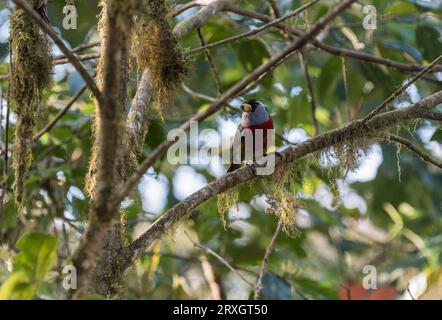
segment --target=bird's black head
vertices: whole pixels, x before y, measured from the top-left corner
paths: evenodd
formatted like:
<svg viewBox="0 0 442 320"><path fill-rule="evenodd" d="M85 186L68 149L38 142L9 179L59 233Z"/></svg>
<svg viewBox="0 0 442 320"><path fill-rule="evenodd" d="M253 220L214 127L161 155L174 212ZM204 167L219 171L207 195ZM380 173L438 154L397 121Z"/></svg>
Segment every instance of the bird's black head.
<svg viewBox="0 0 442 320"><path fill-rule="evenodd" d="M270 119L270 115L268 110L266 106L261 102L254 99L250 99L243 102L241 106L241 110L243 111L242 116L242 126L257 125L263 123Z"/></svg>
<svg viewBox="0 0 442 320"><path fill-rule="evenodd" d="M250 99L245 101L241 104L241 110L244 112L254 112L260 105L264 105L262 103L254 99Z"/></svg>

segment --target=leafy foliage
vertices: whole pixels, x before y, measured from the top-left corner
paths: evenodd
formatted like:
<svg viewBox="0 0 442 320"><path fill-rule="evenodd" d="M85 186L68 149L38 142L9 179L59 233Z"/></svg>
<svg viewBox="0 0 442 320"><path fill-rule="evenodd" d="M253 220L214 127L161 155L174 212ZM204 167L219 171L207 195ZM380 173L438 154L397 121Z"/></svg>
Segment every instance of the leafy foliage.
<svg viewBox="0 0 442 320"><path fill-rule="evenodd" d="M292 211L297 232L293 238L281 233L277 239L263 281L263 299L348 299L346 288L358 298L364 276L364 265L376 266L379 288L388 289L389 298L408 297L406 289L409 283L415 297L440 299L442 249L440 231L442 227L442 172L406 150L388 142L369 140L367 153L354 159L359 169L349 171L339 161L340 155L333 149L298 161L283 189L297 204ZM89 200L83 192L91 147L91 126L95 107L89 93L84 93L50 131L32 145L33 158L25 184L26 199L24 203L32 234L16 221L17 211L10 188L14 178L10 169L4 180L8 187L0 216L0 299L64 298L68 295L59 281L48 281L52 273L61 280L64 276L59 268L70 263L74 250L85 230ZM211 199L194 211L191 217L161 239L127 271L124 277L121 297L135 299L163 299L212 298L211 292L203 271L200 256L205 253L191 244L184 232L221 255L249 281L254 282L266 249L276 228L276 216L268 213L263 197L274 193L275 184L264 179L252 184L241 185L235 191L235 204L230 203L225 213L226 229L220 219L216 199ZM355 42L361 44L359 51L403 63L425 64L430 62L442 53L440 0L375 1L378 25L374 31L362 28L362 7L353 7L335 20L321 41L330 46L354 49ZM409 73L370 62L334 55L310 47L304 51L316 103L315 115L322 133L338 128L350 120L361 118L378 105L410 77ZM164 155L146 174L139 185L124 202L125 243L132 241L158 217L194 191L225 173L215 157L209 165L172 165ZM268 105L278 132L295 144L314 135L311 106L306 80L296 54L231 103L236 108L241 99L256 98ZM270 28L256 36L209 50L224 89L229 88L282 49L289 42L284 31ZM208 101L174 87L170 102L163 106L163 120L153 112L140 160L150 154L167 136L168 132L196 113L208 107ZM57 114L83 84L77 72L66 65L56 65L55 83L43 92L41 121L34 133ZM97 8L82 0L77 3L79 30L65 30L62 26L62 0L49 3L49 17L63 39L73 47L96 40ZM440 160L442 134L439 122L426 120L395 128L392 132L407 138L425 152ZM207 43L212 43L262 25L260 21L228 12L210 19L201 29ZM216 86L205 56L201 53L195 56L184 81L188 88L216 98ZM252 289L214 257L207 255L216 279L227 298L250 298ZM390 109L402 107L440 90L440 76L428 74L433 81L422 80L395 100ZM334 1L324 1L286 23L306 31L334 5ZM238 122L237 114L226 109L198 124L200 130L234 128ZM195 30L177 41L185 59L187 48L198 48L201 44ZM8 74L8 45L5 37L0 36L0 75ZM241 7L269 16L267 1L241 1ZM128 90L133 98L140 77L134 55ZM283 15L308 1L275 1ZM9 83L2 81L2 148L5 140L5 98ZM13 146L16 110L11 108L9 146ZM195 12L191 9L174 18L168 29ZM0 3L0 16L10 14L10 8ZM83 63L93 73L96 61L88 60ZM424 277L426 290L413 289ZM288 144L277 137L277 148L284 148ZM80 54L96 53L98 48L90 48ZM343 63L346 67L347 84L343 75ZM0 167L5 165L2 152ZM2 19L0 31L6 28ZM190 141L201 145L204 141Z"/></svg>

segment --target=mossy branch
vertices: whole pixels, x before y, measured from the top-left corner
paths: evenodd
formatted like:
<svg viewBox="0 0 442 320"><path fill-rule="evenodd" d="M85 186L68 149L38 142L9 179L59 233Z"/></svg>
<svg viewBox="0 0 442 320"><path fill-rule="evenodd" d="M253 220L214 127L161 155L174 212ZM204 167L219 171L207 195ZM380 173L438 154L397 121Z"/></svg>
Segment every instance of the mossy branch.
<svg viewBox="0 0 442 320"><path fill-rule="evenodd" d="M13 150L13 165L15 174L14 185L14 190L15 200L18 210L20 220L24 223L26 222L24 216L22 208L24 203L25 192L24 187L32 157L33 132L36 120L39 116L42 103L43 90L51 84L52 80L52 59L50 47L46 37L39 29L34 20L30 18L26 12L20 8L14 8L10 21L10 33L11 65L9 98L15 105L15 110L17 114L17 123L15 129L15 144Z"/></svg>
<svg viewBox="0 0 442 320"><path fill-rule="evenodd" d="M179 127L186 132L190 127L191 122L196 121L200 121L205 119L216 112L221 108L229 101L238 95L250 85L256 81L261 79L279 65L288 59L295 52L302 47L309 41L335 17L357 0L346 0L333 8L315 24L312 28L283 49L280 53L276 55L266 63L261 65L248 75L233 86L222 95L205 110L196 114ZM123 187L118 191L109 206L116 209L127 195L138 182L141 177L148 169L174 142L165 140L161 143L141 164L127 180Z"/></svg>
<svg viewBox="0 0 442 320"><path fill-rule="evenodd" d="M118 208L109 208L108 203L113 196L113 191L120 181L124 170L124 111L127 91L128 71L128 54L130 37L133 24L133 16L139 2L135 0L122 1L116 0L103 0L99 28L102 46L97 72L98 84L103 95L104 103L98 102L94 127L95 138L88 178L88 191L91 197L91 205L89 211L89 225L74 258L74 263L77 269L80 294L87 292L96 292L95 284L92 280L94 268L113 220L118 214Z"/></svg>
<svg viewBox="0 0 442 320"><path fill-rule="evenodd" d="M276 157L276 172L279 167L284 167L297 160L342 143L346 143L363 139L375 138L380 133L408 121L421 118L425 118L432 113L430 109L442 102L442 90L406 108L387 112L374 117L366 123L360 120L352 122L342 127L315 137L299 144L290 147L280 153L280 157ZM245 166L212 182L173 207L159 218L139 237L123 250L121 254L123 270L127 267L147 249L153 241L159 238L168 230L180 221L189 217L194 209L213 197L238 185L259 178L255 174L255 170L250 166Z"/></svg>
<svg viewBox="0 0 442 320"><path fill-rule="evenodd" d="M63 41L59 38L55 32L36 12L25 0L13 0L16 5L26 12L26 14L34 20L38 25L54 42L57 46L72 64L79 73L89 88L96 98L100 103L104 103L104 99L102 95L94 81L90 76L86 70L78 59L73 52L66 47Z"/></svg>
<svg viewBox="0 0 442 320"><path fill-rule="evenodd" d="M149 69L144 69L141 79L134 97L131 106L128 116L126 127L126 131L129 137L129 141L135 141L134 145L137 152L139 152L148 130L149 107L155 89L152 80L152 75ZM197 27L204 24L211 17L224 9L227 5L229 1L221 0L216 0L211 2L205 7L193 15L186 19L180 24L176 25L173 30L173 35L176 39L180 39L193 30L190 26ZM175 12L171 15L179 14Z"/></svg>

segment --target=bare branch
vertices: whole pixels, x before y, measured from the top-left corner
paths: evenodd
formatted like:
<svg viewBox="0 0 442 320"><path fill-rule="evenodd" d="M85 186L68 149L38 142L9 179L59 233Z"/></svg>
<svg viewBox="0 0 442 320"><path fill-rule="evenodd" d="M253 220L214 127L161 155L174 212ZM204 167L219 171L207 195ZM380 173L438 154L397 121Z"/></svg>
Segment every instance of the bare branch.
<svg viewBox="0 0 442 320"><path fill-rule="evenodd" d="M442 55L441 55L437 58L430 64L403 85L398 89L388 98L380 105L370 112L363 120L365 122L369 121L372 118L390 104L395 98L401 94L408 88L418 80L425 74L429 72L430 70L434 68L439 61L442 60Z"/></svg>
<svg viewBox="0 0 442 320"><path fill-rule="evenodd" d="M212 295L212 299L215 300L223 300L223 291L221 285L217 279L217 277L214 270L212 266L205 256L202 256L200 260L201 260L201 268L202 266L204 276L209 286Z"/></svg>
<svg viewBox="0 0 442 320"><path fill-rule="evenodd" d="M350 121L351 119L350 109L349 94L349 88L347 74L347 68L346 61L345 57L341 57L342 63L342 75L344 84L345 102L346 113L347 117L347 121Z"/></svg>
<svg viewBox="0 0 442 320"><path fill-rule="evenodd" d="M263 288L262 283L262 279L265 272L266 271L270 256L272 252L277 238L282 228L282 224L279 220L275 231L266 249L264 257L261 265L260 268L259 274L254 291L254 300L258 300L261 294L261 292Z"/></svg>
<svg viewBox="0 0 442 320"><path fill-rule="evenodd" d="M402 137L395 135L383 135L382 138L388 141L392 142L396 142L404 146L411 151L421 158L421 159L434 165L442 169L442 162L439 161L435 159L421 151L418 147L414 146L410 141Z"/></svg>
<svg viewBox="0 0 442 320"><path fill-rule="evenodd" d="M260 33L271 27L275 26L284 21L288 19L296 16L316 3L321 0L313 0L291 12L262 26L247 32L234 36L203 46L199 48L191 49L186 53L191 55L199 53L209 49L211 49L231 43L247 37L249 37Z"/></svg>
<svg viewBox="0 0 442 320"><path fill-rule="evenodd" d="M43 135L51 130L56 124L66 113L79 98L85 91L87 87L86 85L83 85L68 102L65 107L58 112L56 116L39 131L33 138L34 141L36 141Z"/></svg>
<svg viewBox="0 0 442 320"><path fill-rule="evenodd" d="M320 49L331 54L356 59L363 61L384 65L398 70L404 72L420 72L426 67L418 64L411 64L403 63L375 56L365 52L344 48L330 46L316 39L312 39L311 44ZM232 5L227 5L225 10L241 15L256 19L265 22L270 22L274 20L271 17L249 10ZM283 23L279 23L275 26L277 27L285 32L288 31L291 35L300 36L304 33L296 28ZM434 72L438 72L442 71L442 65L438 65L433 68Z"/></svg>
<svg viewBox="0 0 442 320"><path fill-rule="evenodd" d="M240 0L212 0L208 5L198 11L198 13L194 15L190 18L182 21L177 24L174 29L174 34L179 38L181 38L190 31L201 27L205 24L207 20L219 12L225 9L226 6L231 3L235 3Z"/></svg>
<svg viewBox="0 0 442 320"><path fill-rule="evenodd" d="M100 54L98 53L93 53L89 54L86 54L80 55L76 58L80 61L85 61L92 60L100 58ZM59 57L61 58L54 58L54 65L60 65L70 63L70 61L68 58L64 57Z"/></svg>
<svg viewBox="0 0 442 320"><path fill-rule="evenodd" d="M67 58L78 72L100 104L104 104L104 99L95 82L88 73L81 63L74 54L67 48L63 42L57 35L53 29L40 17L26 1L22 0L13 0L15 4L27 13L39 26L54 42Z"/></svg>
<svg viewBox="0 0 442 320"><path fill-rule="evenodd" d="M271 14L273 18L277 18L281 16L279 9L277 6L277 5L274 0L267 0L267 1L269 5L269 9Z"/></svg>
<svg viewBox="0 0 442 320"><path fill-rule="evenodd" d="M207 253L213 256L232 271L236 275L251 287L255 286L254 285L240 274L237 270L230 265L224 258L214 251L208 247L201 244L195 241L185 232L186 235L193 245L199 248L204 250Z"/></svg>
<svg viewBox="0 0 442 320"><path fill-rule="evenodd" d="M314 129L315 127L315 135L319 133L319 127L318 122L316 118L316 101L311 80L309 73L308 66L305 60L303 50L299 50L299 55L301 67L303 71L307 86L308 92L308 99L310 103L311 107L312 118Z"/></svg>
<svg viewBox="0 0 442 320"><path fill-rule="evenodd" d="M172 16L176 16L189 9L197 6L201 6L200 1L196 0L192 1L190 1L180 6L173 11Z"/></svg>
<svg viewBox="0 0 442 320"><path fill-rule="evenodd" d="M205 48L204 52L205 52L206 59L209 65L212 74L214 78L217 90L217 96L220 96L222 92L222 85L219 76L219 74L214 63L211 55L209 50ZM202 47L205 47L206 45L204 37L200 28L198 28L197 31L198 36L200 40Z"/></svg>

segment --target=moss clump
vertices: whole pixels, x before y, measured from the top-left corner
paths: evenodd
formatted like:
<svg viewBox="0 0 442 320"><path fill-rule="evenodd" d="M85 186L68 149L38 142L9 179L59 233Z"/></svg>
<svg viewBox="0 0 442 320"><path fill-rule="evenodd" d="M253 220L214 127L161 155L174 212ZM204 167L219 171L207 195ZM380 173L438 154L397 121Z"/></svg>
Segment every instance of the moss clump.
<svg viewBox="0 0 442 320"><path fill-rule="evenodd" d="M143 69L146 67L150 74L150 83L153 91L155 107L161 115L164 107L170 100L171 91L181 83L185 75L189 69L189 62L185 57L176 37L173 33L171 23L169 19L170 13L170 9L166 0L151 0L144 1L146 10L144 16L140 17L136 27L133 44L137 59L138 66Z"/></svg>
<svg viewBox="0 0 442 320"><path fill-rule="evenodd" d="M239 192L238 188L232 188L218 195L217 200L217 208L219 216L223 224L224 229L226 229L227 223L225 218L225 214L230 208L235 206L238 204L239 198Z"/></svg>
<svg viewBox="0 0 442 320"><path fill-rule="evenodd" d="M297 198L290 189L290 182L292 179L294 164L293 167L289 168L282 166L277 169L273 176L273 190L270 196L267 196L267 202L269 205L267 212L275 215L282 225L282 230L289 236L296 236L297 232L295 215L297 210L302 207L302 203Z"/></svg>
<svg viewBox="0 0 442 320"><path fill-rule="evenodd" d="M97 68L97 86L104 91L105 82L104 76L106 72L105 67L105 58L109 53L105 51L112 47L108 42L110 32L109 27L115 28L120 32L120 42L118 48L121 53L120 60L121 64L120 75L121 86L117 101L115 103L121 112L117 112L117 118L115 121L115 130L118 130L119 139L117 148L118 152L114 177L117 177L117 183L125 181L132 173L135 169L136 165L136 157L130 148L132 148L124 129L124 110L127 100L128 59L130 48L129 42L133 28L133 20L126 17L133 17L138 10L141 9L137 0L117 1L118 0L108 1L101 0L100 3L101 8L99 16L98 30L102 44L99 62ZM99 140L100 135L101 111L97 108L92 128L94 139L88 172L86 176L85 191L90 198L93 198L96 188L96 175L98 163L98 158L100 146L103 142Z"/></svg>
<svg viewBox="0 0 442 320"><path fill-rule="evenodd" d="M39 114L43 92L44 88L50 86L52 82L52 59L50 47L47 39L38 26L23 10L15 8L12 13L10 20L10 45L12 56L11 74L10 83L10 100L14 102L17 119L17 123L15 129L15 144L13 150L13 166L15 173L14 190L15 196L15 200L20 212L23 206L24 196L24 181L28 172L32 157L33 130ZM35 1L29 1L33 6Z"/></svg>

